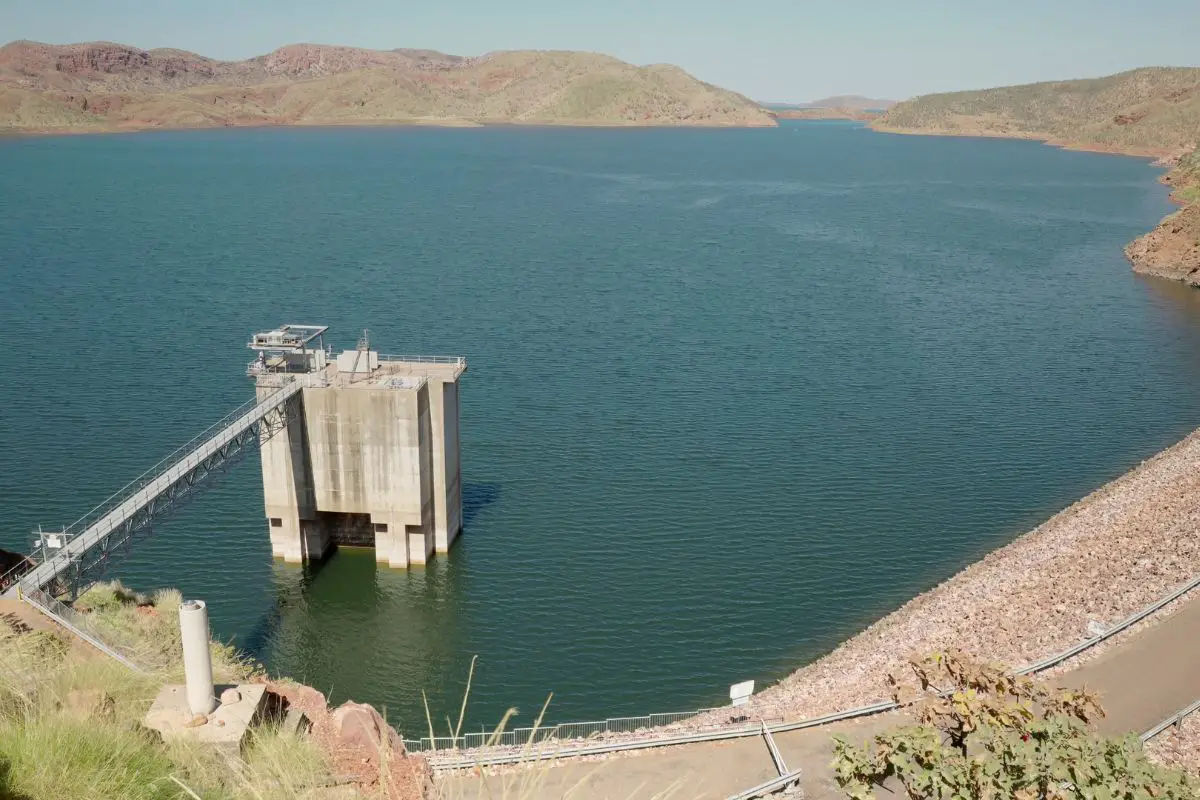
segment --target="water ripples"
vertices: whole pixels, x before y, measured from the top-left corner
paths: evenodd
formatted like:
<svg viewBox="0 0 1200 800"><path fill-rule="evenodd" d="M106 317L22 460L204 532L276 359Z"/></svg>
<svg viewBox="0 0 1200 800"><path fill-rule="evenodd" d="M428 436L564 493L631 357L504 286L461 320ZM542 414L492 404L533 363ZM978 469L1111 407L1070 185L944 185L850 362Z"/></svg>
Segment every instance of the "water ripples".
<svg viewBox="0 0 1200 800"><path fill-rule="evenodd" d="M481 656L469 718L481 725L517 704L526 723L550 690L556 720L639 713L720 703L731 681L779 677L1164 446L1200 422L1200 307L1193 292L1131 275L1119 247L1170 209L1152 170L1138 161L1062 152L1030 143L876 136L850 127L795 124L776 131L270 130L33 139L0 142L0 316L19 365L0 387L0 496L7 502L0 545L19 546L35 524L66 524L248 396L242 343L249 331L291 320L331 324L337 344L349 347L364 326L383 350L465 354L472 364L462 386L466 534L451 554L409 573L377 568L370 553L345 552L309 570L270 562L256 462L249 460L164 525L119 568L121 577L143 588L173 584L210 601L216 628L281 671L334 694L382 704L405 729L423 728L422 688L439 716L455 711L471 655Z"/></svg>

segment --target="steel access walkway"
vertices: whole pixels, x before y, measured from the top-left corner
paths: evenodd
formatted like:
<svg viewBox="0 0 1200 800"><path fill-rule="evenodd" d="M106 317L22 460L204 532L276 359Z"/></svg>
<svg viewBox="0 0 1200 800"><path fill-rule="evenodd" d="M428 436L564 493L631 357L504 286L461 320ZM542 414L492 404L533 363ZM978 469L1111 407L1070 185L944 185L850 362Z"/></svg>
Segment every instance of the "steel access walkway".
<svg viewBox="0 0 1200 800"><path fill-rule="evenodd" d="M276 392L261 400L249 401L200 434L56 536L61 546L12 585L4 596L16 596L18 589L26 593L44 591L50 595L66 595L73 598L104 570L113 556L120 552L127 552L136 537L149 535L154 520L192 495L211 477L222 472L252 444L264 441L286 425L297 404L289 402L305 387L321 379L316 374L292 375Z"/></svg>

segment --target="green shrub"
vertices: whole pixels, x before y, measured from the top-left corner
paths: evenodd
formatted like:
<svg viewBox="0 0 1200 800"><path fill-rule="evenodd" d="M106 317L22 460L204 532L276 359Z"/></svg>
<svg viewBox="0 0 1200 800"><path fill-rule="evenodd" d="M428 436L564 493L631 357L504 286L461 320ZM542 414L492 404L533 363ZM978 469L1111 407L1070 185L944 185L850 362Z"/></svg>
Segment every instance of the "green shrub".
<svg viewBox="0 0 1200 800"><path fill-rule="evenodd" d="M956 653L938 654L910 663L921 693L914 699L905 696L901 679L893 679L894 695L918 721L877 735L868 746L859 748L835 736L834 776L849 798L875 798L874 786L899 785L908 798L1013 798L1017 800L1085 800L1196 799L1198 788L1184 774L1154 765L1146 758L1136 737L1110 739L1097 736L1087 723L1102 712L1094 697L1084 692L1051 690L1027 678L1012 676L999 667L976 664Z"/></svg>

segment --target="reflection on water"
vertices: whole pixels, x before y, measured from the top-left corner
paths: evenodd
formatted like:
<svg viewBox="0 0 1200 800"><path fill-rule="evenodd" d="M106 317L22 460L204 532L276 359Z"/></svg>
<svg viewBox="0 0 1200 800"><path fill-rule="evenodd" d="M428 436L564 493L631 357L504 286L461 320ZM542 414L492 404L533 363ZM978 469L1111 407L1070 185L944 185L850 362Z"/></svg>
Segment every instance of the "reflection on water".
<svg viewBox="0 0 1200 800"><path fill-rule="evenodd" d="M464 528L469 528L478 515L490 506L499 501L501 492L499 485L494 483L468 483L464 484L462 493L463 517Z"/></svg>
<svg viewBox="0 0 1200 800"><path fill-rule="evenodd" d="M427 691L435 708L443 708L442 695L458 677L439 673L465 647L459 634L460 577L449 559L436 560L424 569L396 570L375 563L373 551L341 548L320 565L303 567L276 562L273 576L278 603L263 645L274 663L292 665L289 675L337 698L375 698L385 706L398 684Z"/></svg>
<svg viewBox="0 0 1200 800"><path fill-rule="evenodd" d="M1195 287L1176 281L1138 275L1139 282L1150 295L1161 300L1163 306L1176 309L1179 313L1179 322L1194 327L1200 327L1200 291Z"/></svg>

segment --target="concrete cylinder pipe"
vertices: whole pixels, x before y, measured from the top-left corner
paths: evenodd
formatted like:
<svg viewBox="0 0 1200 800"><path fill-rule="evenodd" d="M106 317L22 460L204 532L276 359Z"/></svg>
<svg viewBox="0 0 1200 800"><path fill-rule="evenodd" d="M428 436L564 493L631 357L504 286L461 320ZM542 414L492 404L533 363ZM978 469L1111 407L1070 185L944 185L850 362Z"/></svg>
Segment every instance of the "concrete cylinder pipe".
<svg viewBox="0 0 1200 800"><path fill-rule="evenodd" d="M210 649L210 632L206 604L199 600L189 600L182 603L180 609L180 627L182 639L187 698L190 711L197 715L208 715L216 708Z"/></svg>

